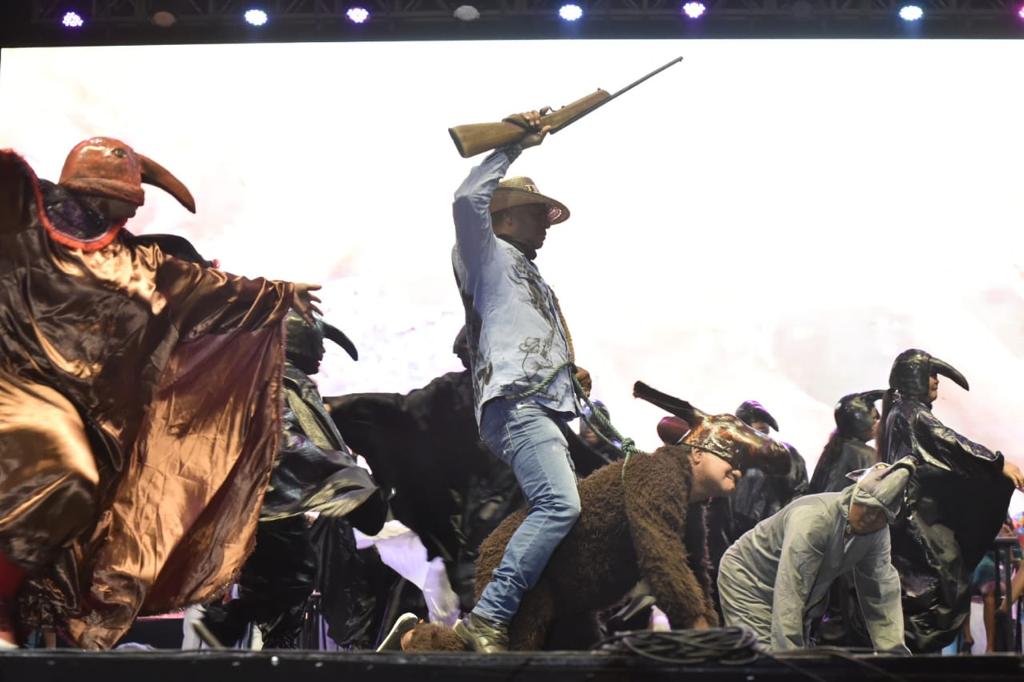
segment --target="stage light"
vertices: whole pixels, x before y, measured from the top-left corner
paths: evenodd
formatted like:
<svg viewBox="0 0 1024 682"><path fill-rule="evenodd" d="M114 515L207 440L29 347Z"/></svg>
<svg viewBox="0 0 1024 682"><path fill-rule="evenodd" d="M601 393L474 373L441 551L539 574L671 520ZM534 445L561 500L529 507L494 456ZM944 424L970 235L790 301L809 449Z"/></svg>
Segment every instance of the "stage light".
<svg viewBox="0 0 1024 682"><path fill-rule="evenodd" d="M694 0L690 0L683 5L682 8L683 13L690 19L696 19L704 15L706 11L706 7L703 2L701 2Z"/></svg>
<svg viewBox="0 0 1024 682"><path fill-rule="evenodd" d="M1023 21L1024 19L1024 5L1023 3L1019 9L1018 14L1018 15Z"/></svg>
<svg viewBox="0 0 1024 682"><path fill-rule="evenodd" d="M248 9L244 14L244 18L247 23L253 26L262 26L266 24L268 20L268 16L266 12L260 9Z"/></svg>
<svg viewBox="0 0 1024 682"><path fill-rule="evenodd" d="M84 25L84 21L81 15L73 11L67 11L62 18L62 25L67 28L79 28Z"/></svg>
<svg viewBox="0 0 1024 682"><path fill-rule="evenodd" d="M924 13L921 7L913 4L909 4L902 7L899 11L900 18L908 22L912 22L920 20L923 17Z"/></svg>
<svg viewBox="0 0 1024 682"><path fill-rule="evenodd" d="M479 10L474 5L460 5L454 10L453 15L456 18L462 21L470 22L479 19L481 15Z"/></svg>
<svg viewBox="0 0 1024 682"><path fill-rule="evenodd" d="M153 13L151 17L151 22L155 25L162 28L170 28L177 22L177 18L175 14L166 10L160 10Z"/></svg>
<svg viewBox="0 0 1024 682"><path fill-rule="evenodd" d="M576 21L582 17L583 11L579 5L573 4L565 4L560 7L559 12L559 16L564 20L570 22Z"/></svg>
<svg viewBox="0 0 1024 682"><path fill-rule="evenodd" d="M346 12L347 17L352 23L360 24L364 23L371 16L368 10L362 7L357 6L349 8Z"/></svg>

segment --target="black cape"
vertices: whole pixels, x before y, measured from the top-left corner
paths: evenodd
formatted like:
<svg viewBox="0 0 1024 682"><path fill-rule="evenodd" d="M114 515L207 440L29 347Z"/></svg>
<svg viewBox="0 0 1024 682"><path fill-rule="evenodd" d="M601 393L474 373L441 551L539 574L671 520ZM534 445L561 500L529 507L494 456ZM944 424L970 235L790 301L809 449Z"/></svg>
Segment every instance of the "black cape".
<svg viewBox="0 0 1024 682"><path fill-rule="evenodd" d="M839 492L854 482L847 477L848 473L871 467L877 460L877 453L865 443L853 437L841 437L842 439L837 455L827 459L823 456L816 465L808 490L809 495L827 492Z"/></svg>
<svg viewBox="0 0 1024 682"><path fill-rule="evenodd" d="M911 454L917 461L917 470L908 487L908 501L900 518L891 526L893 563L901 576L907 645L915 653L936 652L954 640L969 612L971 575L985 552L989 549L1005 518L1013 486L1002 473L1003 456L960 435L940 422L927 405L917 400L900 398L893 404L886 421L887 444L883 459L890 463Z"/></svg>

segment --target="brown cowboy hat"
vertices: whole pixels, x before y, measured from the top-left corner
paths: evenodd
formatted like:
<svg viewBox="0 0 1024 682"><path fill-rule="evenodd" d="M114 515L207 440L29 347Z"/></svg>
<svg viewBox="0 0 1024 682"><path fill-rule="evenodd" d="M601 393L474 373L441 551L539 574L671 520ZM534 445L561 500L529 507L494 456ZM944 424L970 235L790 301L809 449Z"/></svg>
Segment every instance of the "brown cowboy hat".
<svg viewBox="0 0 1024 682"><path fill-rule="evenodd" d="M540 193L534 181L528 177L511 177L501 181L493 193L490 209L492 214L502 210L522 205L537 204L547 205L549 211L549 220L552 225L563 222L569 218L569 210L564 204Z"/></svg>

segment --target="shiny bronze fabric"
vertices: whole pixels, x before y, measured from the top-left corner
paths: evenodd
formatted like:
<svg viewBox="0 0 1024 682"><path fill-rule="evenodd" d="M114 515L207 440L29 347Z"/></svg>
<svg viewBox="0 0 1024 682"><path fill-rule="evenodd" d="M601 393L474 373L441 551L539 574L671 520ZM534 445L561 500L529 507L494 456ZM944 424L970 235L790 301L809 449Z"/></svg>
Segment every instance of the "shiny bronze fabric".
<svg viewBox="0 0 1024 682"><path fill-rule="evenodd" d="M53 228L44 210L44 187L20 156L0 150L0 417L0 551L34 575L21 594L20 612L27 623L54 622L86 649L112 646L138 613L162 611L209 598L229 583L251 548L258 510L278 445L284 317L295 293L290 284L241 278L168 257L154 244L137 244L119 236L103 248L90 252L67 248L48 238Z"/></svg>
<svg viewBox="0 0 1024 682"><path fill-rule="evenodd" d="M894 403L885 422L887 448L881 458L890 463L911 454L917 461L917 469L908 487L908 502L901 517L891 526L893 563L901 577L907 645L916 653L936 653L955 638L969 613L971 575L984 554L990 547L1005 517L1013 487L1002 473L1003 456L967 439L941 423L932 413L929 406L917 399L904 396Z"/></svg>
<svg viewBox="0 0 1024 682"><path fill-rule="evenodd" d="M285 405L280 450L261 509L255 550L246 562L238 582L238 597L225 604L208 604L202 622L224 644L231 647L241 639L250 623L264 631L264 648L298 648L309 599L317 582L316 554L331 553L330 547L313 547L314 536L304 516L305 512L319 512L318 523L335 522L331 538L344 535L344 545L355 548L354 526L367 535L375 535L382 529L387 513L387 501L368 471L360 467L324 407L322 398L313 380L292 362L312 360L312 355L323 355L321 327L295 321L293 312L288 318L289 333L284 376ZM356 596L355 585L337 586L361 601L366 595ZM321 588L324 598L335 587ZM318 532L316 538L319 543L326 537Z"/></svg>
<svg viewBox="0 0 1024 682"><path fill-rule="evenodd" d="M56 548L66 544L92 523L99 473L82 421L73 405L57 391L45 385L27 381L0 369L0 529L0 551L29 572L41 570L53 559Z"/></svg>

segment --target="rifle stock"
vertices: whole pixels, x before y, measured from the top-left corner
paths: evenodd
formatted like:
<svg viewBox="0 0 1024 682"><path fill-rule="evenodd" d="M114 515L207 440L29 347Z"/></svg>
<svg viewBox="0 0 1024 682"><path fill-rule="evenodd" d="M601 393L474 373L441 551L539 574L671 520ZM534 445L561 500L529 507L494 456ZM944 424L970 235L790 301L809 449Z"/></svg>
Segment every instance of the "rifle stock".
<svg viewBox="0 0 1024 682"><path fill-rule="evenodd" d="M460 154L465 159L489 150L515 143L531 133L518 125L504 121L495 123L469 124L449 128L449 133ZM611 97L608 92L599 89L590 94L542 117L539 122L541 126L551 126L553 133L590 110L599 106Z"/></svg>

